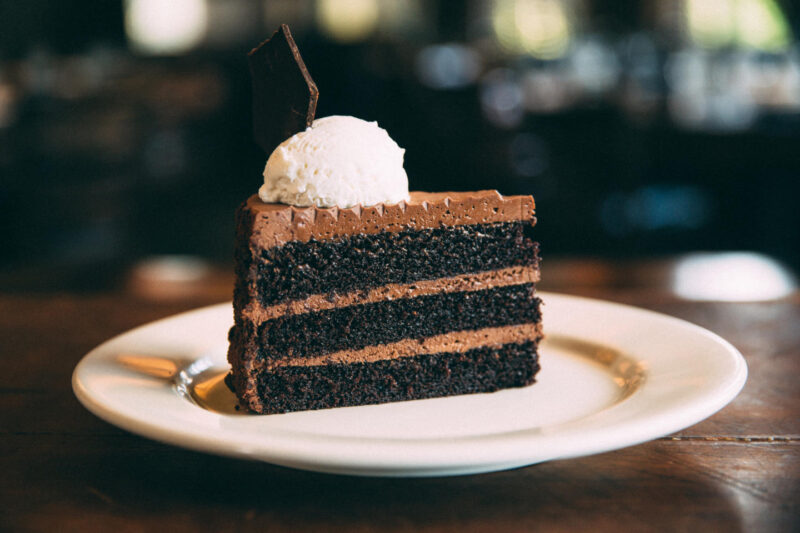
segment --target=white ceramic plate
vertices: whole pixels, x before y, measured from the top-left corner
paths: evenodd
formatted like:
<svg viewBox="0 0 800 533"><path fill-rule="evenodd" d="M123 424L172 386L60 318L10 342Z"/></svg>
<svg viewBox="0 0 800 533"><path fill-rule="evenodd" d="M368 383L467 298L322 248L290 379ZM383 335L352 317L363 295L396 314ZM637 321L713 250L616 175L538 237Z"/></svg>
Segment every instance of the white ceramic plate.
<svg viewBox="0 0 800 533"><path fill-rule="evenodd" d="M265 416L236 413L234 398L220 381L226 369L227 332L233 320L230 304L208 307L154 322L116 337L88 353L73 372L73 388L80 401L97 416L124 429L166 443L206 452L257 460L309 470L360 475L407 476L455 475L501 470L549 460L587 455L629 446L669 434L703 420L731 401L745 384L747 369L741 354L727 342L709 331L681 320L633 307L543 292L546 339L540 348L542 369L534 386L485 394Z"/></svg>

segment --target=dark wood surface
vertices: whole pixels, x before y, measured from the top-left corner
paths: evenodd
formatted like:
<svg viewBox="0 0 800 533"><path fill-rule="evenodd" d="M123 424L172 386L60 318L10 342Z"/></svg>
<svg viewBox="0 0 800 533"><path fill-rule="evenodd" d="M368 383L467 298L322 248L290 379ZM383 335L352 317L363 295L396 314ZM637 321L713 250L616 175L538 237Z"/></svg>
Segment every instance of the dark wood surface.
<svg viewBox="0 0 800 533"><path fill-rule="evenodd" d="M83 296L64 294L0 295L0 341L3 369L0 378L0 531L411 531L632 531L800 531L800 295L766 303L704 303L681 301L662 289L608 290L597 288L581 292L671 314L707 327L728 339L744 353L751 373L743 391L735 401L710 419L668 437L625 449L584 458L556 461L509 471L472 476L429 479L376 479L318 474L192 452L136 437L101 421L82 408L71 392L70 377L74 366L87 351L108 338L143 323L224 298L211 295L160 302L126 293Z"/></svg>

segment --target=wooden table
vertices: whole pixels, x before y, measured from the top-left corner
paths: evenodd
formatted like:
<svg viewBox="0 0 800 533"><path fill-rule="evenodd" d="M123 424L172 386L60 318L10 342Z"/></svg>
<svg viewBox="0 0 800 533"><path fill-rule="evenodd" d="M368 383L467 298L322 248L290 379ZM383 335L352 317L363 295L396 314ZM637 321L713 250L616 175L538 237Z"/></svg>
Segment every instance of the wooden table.
<svg viewBox="0 0 800 533"><path fill-rule="evenodd" d="M0 339L4 372L0 373L0 531L299 531L498 531L502 530L607 531L789 531L800 531L800 295L767 303L690 303L654 290L613 291L593 290L594 295L660 311L693 321L722 335L744 352L751 375L737 400L712 418L669 437L617 451L584 458L551 462L506 472L440 479L375 479L316 474L187 451L134 436L105 423L82 408L71 392L70 378L73 367L88 350L108 338L140 324L213 301L210 296L162 303L127 294L71 295L0 295Z"/></svg>

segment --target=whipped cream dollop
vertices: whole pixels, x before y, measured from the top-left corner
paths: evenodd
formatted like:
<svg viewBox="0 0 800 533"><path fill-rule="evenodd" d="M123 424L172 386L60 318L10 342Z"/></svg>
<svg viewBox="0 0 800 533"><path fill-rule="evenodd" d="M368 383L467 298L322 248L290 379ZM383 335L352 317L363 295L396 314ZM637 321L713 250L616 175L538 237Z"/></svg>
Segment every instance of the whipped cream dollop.
<svg viewBox="0 0 800 533"><path fill-rule="evenodd" d="M296 134L279 145L270 156L264 171L264 184L259 190L259 197L266 203L283 203L298 206L338 207L369 206L381 203L394 204L409 199L408 180L403 165L404 150L375 122L369 122L350 116L331 116L315 120L305 131Z"/></svg>

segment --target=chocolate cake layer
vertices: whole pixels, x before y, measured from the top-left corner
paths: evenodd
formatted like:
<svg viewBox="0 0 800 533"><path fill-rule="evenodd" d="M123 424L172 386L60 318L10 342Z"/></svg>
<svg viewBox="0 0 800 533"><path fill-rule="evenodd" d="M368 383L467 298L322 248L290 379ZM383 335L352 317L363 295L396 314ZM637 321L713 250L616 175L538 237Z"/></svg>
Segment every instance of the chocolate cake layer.
<svg viewBox="0 0 800 533"><path fill-rule="evenodd" d="M464 225L417 231L389 232L322 241L294 242L261 251L255 265L241 274L254 283L259 302L264 306L324 293L342 294L358 289L368 289L389 284L407 284L413 282L521 266L537 267L538 261L538 247L531 235L532 226L522 221L490 224ZM253 288L249 287L241 296L252 294Z"/></svg>
<svg viewBox="0 0 800 533"><path fill-rule="evenodd" d="M459 292L483 290L490 288L527 283L539 282L539 269L534 267L522 266L430 280L422 280L404 284L391 283L370 289L356 290L343 294L332 293L312 295L300 300L293 300L264 307L257 301L251 300L242 311L242 318L257 323L287 315L293 315L381 301L415 297L445 292Z"/></svg>
<svg viewBox="0 0 800 533"><path fill-rule="evenodd" d="M335 364L310 367L291 366L269 371L258 372L255 376L257 395L261 400L249 405L255 411L268 414L296 411L381 403L484 392L491 392L506 388L524 386L533 383L539 367L536 341L481 347L461 353L439 353L392 360L383 360L369 363Z"/></svg>
<svg viewBox="0 0 800 533"><path fill-rule="evenodd" d="M534 297L534 284L523 284L481 291L438 294L409 299L391 300L299 315L282 317L259 324L255 331L259 346L259 356L267 360L325 355L345 349L357 350L366 346L390 343L408 338L421 339L449 332L538 322L540 300ZM235 325L244 328L246 333L256 327L249 323Z"/></svg>

